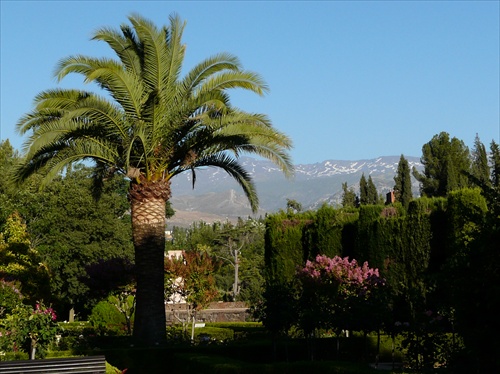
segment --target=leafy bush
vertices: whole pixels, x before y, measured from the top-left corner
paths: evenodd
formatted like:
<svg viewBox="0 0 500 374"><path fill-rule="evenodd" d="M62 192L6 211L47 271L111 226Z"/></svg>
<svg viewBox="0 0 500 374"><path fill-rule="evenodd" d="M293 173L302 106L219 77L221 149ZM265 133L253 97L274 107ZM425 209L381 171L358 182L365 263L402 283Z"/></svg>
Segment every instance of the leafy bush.
<svg viewBox="0 0 500 374"><path fill-rule="evenodd" d="M228 328L212 327L206 327L200 328L195 329L195 340L201 343L216 342L225 342L229 341L234 340L234 331Z"/></svg>
<svg viewBox="0 0 500 374"><path fill-rule="evenodd" d="M4 315L9 314L21 301L23 297L19 289L20 287L18 283L14 282L7 281L3 279L0 279L0 318Z"/></svg>
<svg viewBox="0 0 500 374"><path fill-rule="evenodd" d="M89 324L96 329L96 332L102 335L118 335L126 333L127 329L125 316L121 313L118 310L114 305L107 301L101 301L93 308L90 316L89 317Z"/></svg>
<svg viewBox="0 0 500 374"><path fill-rule="evenodd" d="M215 322L213 323L207 323L205 327L215 327L220 328L231 329L234 333L234 339L237 340L246 339L250 338L250 336L254 337L258 336L262 336L262 334L267 334L267 331L261 322Z"/></svg>
<svg viewBox="0 0 500 374"><path fill-rule="evenodd" d="M59 323L60 334L61 336L58 345L58 349L62 351L67 350L75 351L87 346L87 338L90 336L96 335L96 330L89 322L83 321L78 322L66 323Z"/></svg>
<svg viewBox="0 0 500 374"><path fill-rule="evenodd" d="M56 316L52 308L46 307L41 303L37 303L35 309L30 306L22 304L16 306L6 318L1 321L0 330L0 350L5 351L19 351L28 352L31 350L43 358L49 346L53 342L58 331L58 327L55 321Z"/></svg>

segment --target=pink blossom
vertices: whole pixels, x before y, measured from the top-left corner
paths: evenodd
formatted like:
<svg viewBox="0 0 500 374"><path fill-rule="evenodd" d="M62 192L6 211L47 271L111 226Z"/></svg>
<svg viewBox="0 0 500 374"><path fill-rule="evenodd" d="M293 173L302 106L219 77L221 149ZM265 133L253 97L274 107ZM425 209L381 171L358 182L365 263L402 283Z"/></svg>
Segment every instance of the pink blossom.
<svg viewBox="0 0 500 374"><path fill-rule="evenodd" d="M308 279L312 281L321 283L328 282L334 282L343 285L349 285L360 290L365 293L368 286L372 287L385 284L380 277L378 269L373 269L369 267L368 262L364 262L360 267L354 258L350 262L348 257L342 258L338 256L331 258L321 255L317 255L315 261L307 261L304 267L298 270L298 275L302 277L306 280Z"/></svg>

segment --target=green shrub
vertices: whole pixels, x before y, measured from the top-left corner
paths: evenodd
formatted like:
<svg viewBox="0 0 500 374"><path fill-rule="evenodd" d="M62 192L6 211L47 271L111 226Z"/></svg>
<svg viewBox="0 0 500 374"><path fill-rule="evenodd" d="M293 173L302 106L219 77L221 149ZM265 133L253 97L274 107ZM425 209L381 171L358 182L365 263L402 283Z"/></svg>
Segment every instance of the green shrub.
<svg viewBox="0 0 500 374"><path fill-rule="evenodd" d="M87 348L88 344L87 341L89 336L93 336L97 335L96 328L90 325L90 323L85 321L79 321L81 322L63 323L59 323L60 333L61 337L57 346L58 350L63 351L68 350L74 353L79 351L83 348Z"/></svg>
<svg viewBox="0 0 500 374"><path fill-rule="evenodd" d="M107 301L101 301L93 308L90 316L89 317L89 321L91 325L96 326L114 324L122 324L126 322L124 316L120 313L116 307Z"/></svg>
<svg viewBox="0 0 500 374"><path fill-rule="evenodd" d="M28 353L24 352L16 351L18 352L1 352L0 355L0 361L4 361L23 360L28 360L29 358Z"/></svg>
<svg viewBox="0 0 500 374"><path fill-rule="evenodd" d="M20 286L17 282L10 282L0 278L0 318L4 318L8 314L10 314L15 307L20 303L23 297L19 290Z"/></svg>
<svg viewBox="0 0 500 374"><path fill-rule="evenodd" d="M125 316L119 312L117 308L108 301L101 301L93 308L90 316L89 317L89 322L96 330L96 332L102 335L118 335L125 334L127 330Z"/></svg>
<svg viewBox="0 0 500 374"><path fill-rule="evenodd" d="M227 328L231 329L235 331L252 330L259 330L264 328L262 323L260 322L209 322L211 323L206 323L205 327L212 327Z"/></svg>
<svg viewBox="0 0 500 374"><path fill-rule="evenodd" d="M261 322L216 322L212 323L207 323L205 327L215 327L220 328L231 329L234 333L234 340L238 340L247 339L251 337L259 337L263 334L267 334L267 331Z"/></svg>
<svg viewBox="0 0 500 374"><path fill-rule="evenodd" d="M197 341L201 343L212 342L225 342L229 341L234 340L234 332L231 328L209 327L204 327L202 328L196 328L194 337L196 342Z"/></svg>

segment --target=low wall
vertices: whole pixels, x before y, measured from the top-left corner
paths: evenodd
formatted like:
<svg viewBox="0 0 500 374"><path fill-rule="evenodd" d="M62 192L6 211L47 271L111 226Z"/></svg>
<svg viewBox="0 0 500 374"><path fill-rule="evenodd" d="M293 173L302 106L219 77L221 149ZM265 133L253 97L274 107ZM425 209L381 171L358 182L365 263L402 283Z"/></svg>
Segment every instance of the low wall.
<svg viewBox="0 0 500 374"><path fill-rule="evenodd" d="M245 302L212 302L207 308L197 312L196 321L199 322L241 322L248 321L251 317L248 306ZM188 305L184 303L185 304L166 304L166 316L167 324L171 324L186 320L189 314Z"/></svg>

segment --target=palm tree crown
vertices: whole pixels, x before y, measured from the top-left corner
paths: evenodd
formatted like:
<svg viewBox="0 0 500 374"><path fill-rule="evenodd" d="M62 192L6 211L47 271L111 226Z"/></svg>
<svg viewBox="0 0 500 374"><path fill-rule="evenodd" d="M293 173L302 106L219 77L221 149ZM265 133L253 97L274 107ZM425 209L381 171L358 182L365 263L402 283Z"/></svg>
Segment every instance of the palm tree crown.
<svg viewBox="0 0 500 374"><path fill-rule="evenodd" d="M148 344L161 341L164 335L165 317L163 302L163 262L165 219L165 204L171 197L170 185L172 177L187 170L192 172L194 186L196 168L208 166L220 167L231 175L240 185L248 198L253 211L258 208L258 197L251 177L237 161L242 153L254 154L271 160L287 175L291 175L293 168L287 151L291 148L291 141L286 135L276 130L265 115L245 112L231 105L228 89L239 88L263 95L268 87L258 74L244 70L236 57L227 53L221 53L205 59L181 77L185 48L181 41L185 25L176 14L170 17L168 26L160 28L141 16L134 14L128 17L131 25L123 24L119 30L103 28L95 32L93 39L107 43L119 59L99 58L76 55L62 59L54 72L59 81L72 72L83 75L85 82L94 82L107 94L102 96L86 91L66 89L47 90L36 96L34 109L19 120L17 128L21 134L30 133L23 150L26 156L14 169L13 180L19 183L35 173L41 173L44 185L73 163L91 159L94 164L93 176L95 191L99 191L109 174L118 173L130 179L129 193L136 258L137 288L137 303L134 335Z"/></svg>
<svg viewBox="0 0 500 374"><path fill-rule="evenodd" d="M18 168L16 175L20 180L37 171L44 171L46 182L62 171L69 163L91 158L96 164L95 175L97 184L110 172L122 173L139 184L170 179L177 174L203 166L214 166L223 168L241 185L254 210L258 207L258 200L250 177L236 161L241 152L252 153L273 160L288 176L293 170L286 150L292 146L289 138L272 127L266 115L245 112L231 106L227 89L242 88L262 95L268 87L256 73L243 71L237 58L227 53L220 53L201 62L181 78L181 72L185 51L181 38L185 24L176 16L170 16L170 27L160 28L136 14L128 18L133 26L121 25L121 32L107 28L99 29L92 39L106 42L119 57L119 61L107 58L95 58L78 55L65 58L59 62L55 73L59 80L71 73L83 74L86 82L96 82L113 100L90 93L76 90L49 90L37 95L35 110L19 120L18 129L21 134L32 131L25 148L27 161Z"/></svg>

